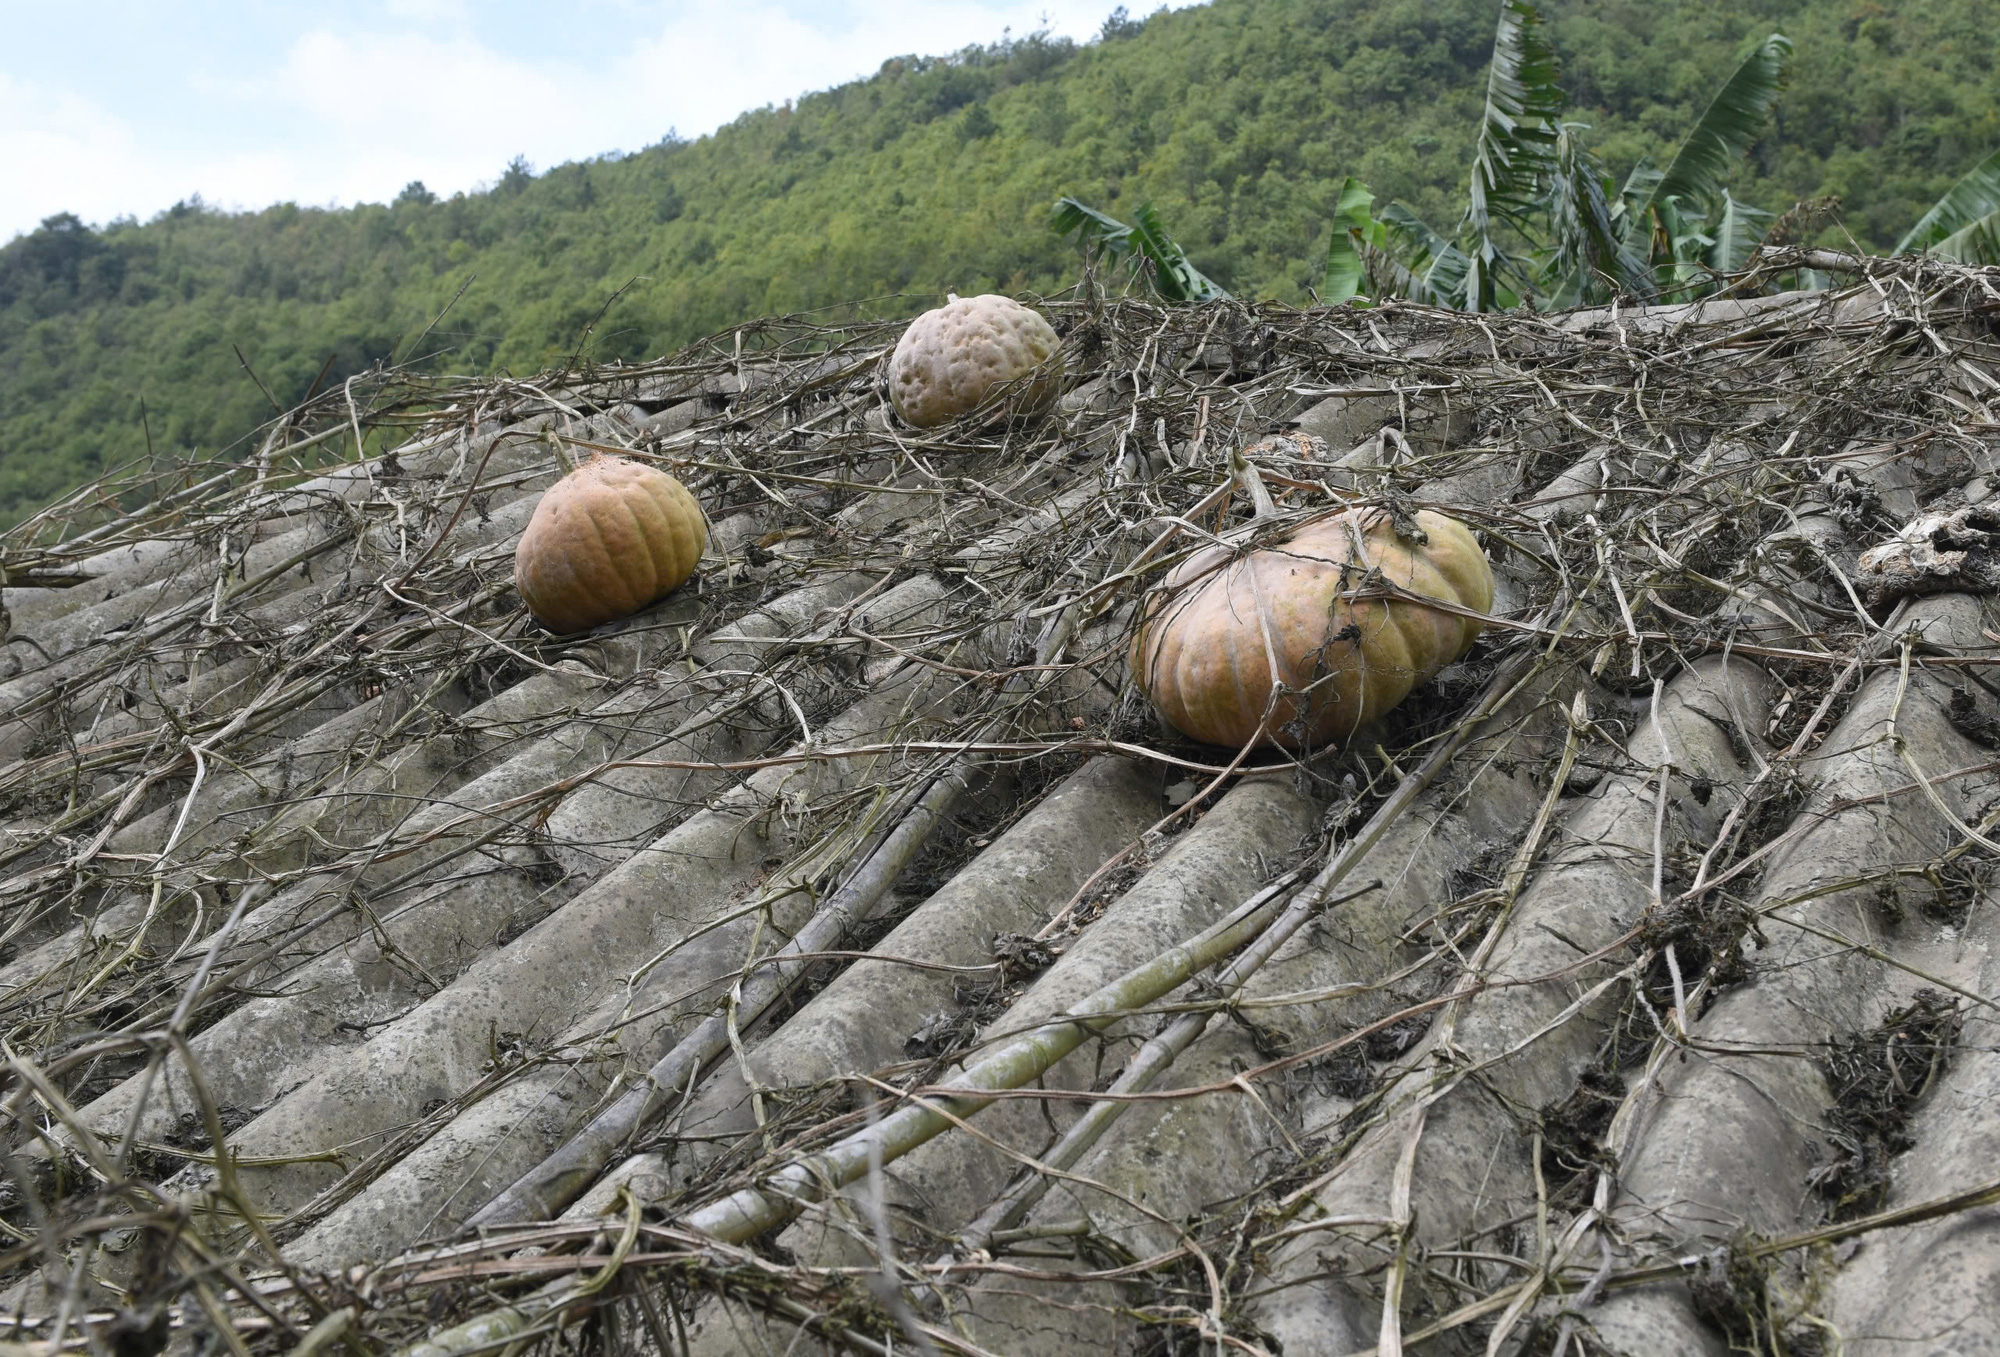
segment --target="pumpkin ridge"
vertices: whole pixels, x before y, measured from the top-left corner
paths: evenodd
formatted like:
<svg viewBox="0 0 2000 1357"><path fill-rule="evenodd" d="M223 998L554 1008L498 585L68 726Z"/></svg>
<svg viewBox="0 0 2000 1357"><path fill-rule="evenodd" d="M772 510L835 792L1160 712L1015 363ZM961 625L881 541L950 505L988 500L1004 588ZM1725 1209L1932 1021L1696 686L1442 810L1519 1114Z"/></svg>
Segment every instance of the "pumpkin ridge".
<svg viewBox="0 0 2000 1357"><path fill-rule="evenodd" d="M671 503L668 511L671 521L679 526L674 539L683 546L674 563L674 572L678 580L685 581L697 568L708 543L709 529L706 517L694 495L676 480L660 487L660 492Z"/></svg>
<svg viewBox="0 0 2000 1357"><path fill-rule="evenodd" d="M1162 619L1163 625L1151 642L1154 650L1154 663L1158 665L1166 678L1172 691L1179 693L1192 691L1202 659L1191 647L1184 644L1182 635L1169 624L1171 619ZM1186 701L1177 701L1175 714L1183 721L1192 722L1195 718L1194 710ZM1193 600L1174 600L1180 603L1183 611L1192 606Z"/></svg>
<svg viewBox="0 0 2000 1357"><path fill-rule="evenodd" d="M669 502L667 487L649 480L641 489L645 492L633 509L634 515L658 524L648 537L655 574L655 589L662 582L678 575L681 562L681 535L674 522L674 508Z"/></svg>
<svg viewBox="0 0 2000 1357"><path fill-rule="evenodd" d="M620 540L628 530L632 538L624 548L623 560L627 563L624 569L613 569L630 602L627 612L643 609L657 596L653 588L658 582L657 562L644 523L632 507L629 495L619 494L613 504L606 505L597 520L602 531L608 527L607 542L615 534ZM653 577L643 582L637 573L642 568Z"/></svg>
<svg viewBox="0 0 2000 1357"><path fill-rule="evenodd" d="M1450 582L1457 602L1481 612L1491 611L1493 584L1490 570L1478 569L1475 563L1483 563L1484 557L1472 532L1463 524L1431 511L1423 511L1419 516L1421 523L1427 516L1438 521L1436 526L1426 530L1452 539L1450 551L1430 553L1428 559Z"/></svg>
<svg viewBox="0 0 2000 1357"><path fill-rule="evenodd" d="M649 531L647 523L642 520L637 505L630 496L620 496L616 504L631 521L637 544L641 549L633 553L634 560L643 563L647 573L647 580L643 587L635 587L632 594L639 600L635 606L643 608L659 596L658 586L662 577L656 544L660 535Z"/></svg>
<svg viewBox="0 0 2000 1357"><path fill-rule="evenodd" d="M654 539L655 545L654 557L659 579L678 577L684 578L686 573L683 569L683 535L678 529L674 516L677 506L670 503L672 498L669 487L649 481L645 488L645 501L659 520L659 531Z"/></svg>
<svg viewBox="0 0 2000 1357"><path fill-rule="evenodd" d="M683 491L676 501L674 509L669 511L670 522L676 525L672 536L678 547L673 566L677 580L684 581L693 575L698 567L708 540L708 526L703 512L692 496Z"/></svg>
<svg viewBox="0 0 2000 1357"><path fill-rule="evenodd" d="M647 503L660 520L660 534L656 559L662 566L660 578L662 583L668 580L685 580L692 572L697 556L691 556L688 549L694 538L683 529L689 508L678 503L666 485L648 485Z"/></svg>
<svg viewBox="0 0 2000 1357"><path fill-rule="evenodd" d="M1241 636L1232 635L1228 649L1229 661L1228 672L1236 701L1234 705L1238 713L1237 720L1222 727L1233 745L1240 747L1248 738L1248 731L1254 728L1251 723L1261 716L1276 679L1265 672L1267 666L1259 666L1259 671L1267 679L1260 692L1252 689L1242 653L1243 643Z"/></svg>
<svg viewBox="0 0 2000 1357"><path fill-rule="evenodd" d="M1409 581L1396 583L1405 593L1442 602L1457 602L1457 591L1451 582L1433 562L1413 558ZM1455 633L1461 630L1454 615L1427 606L1422 602L1398 600L1397 612L1411 614L1410 621L1420 621L1435 636L1437 643L1448 650L1451 643L1446 631Z"/></svg>
<svg viewBox="0 0 2000 1357"><path fill-rule="evenodd" d="M1242 738L1237 741L1238 748L1255 736L1267 710L1272 710L1272 719L1277 720L1273 704L1283 700L1282 689L1288 686L1281 655L1277 655L1279 669L1273 671L1272 658L1279 649L1277 636L1273 635L1271 652L1266 652L1263 629L1273 620L1267 615L1269 607L1256 564L1247 562L1243 573L1250 592L1249 600L1252 624L1238 642L1238 648L1247 648L1254 658L1257 672L1263 676L1262 690L1252 696L1246 691L1241 724Z"/></svg>
<svg viewBox="0 0 2000 1357"><path fill-rule="evenodd" d="M579 580L591 595L596 606L586 613L594 618L587 626L597 626L604 618L596 615L610 609L609 615L632 612L638 605L632 601L631 591L612 564L615 559L613 545L594 511L580 515L596 543L595 553L580 557L589 570L577 570Z"/></svg>
<svg viewBox="0 0 2000 1357"><path fill-rule="evenodd" d="M1226 594L1232 613L1244 619L1241 629L1232 633L1232 648L1236 657L1240 692L1238 703L1240 718L1236 723L1238 747L1250 738L1276 690L1284 684L1286 676L1281 668L1274 673L1262 644L1261 626L1266 620L1258 561L1240 555L1231 566L1240 590Z"/></svg>
<svg viewBox="0 0 2000 1357"><path fill-rule="evenodd" d="M585 552L593 550L601 551L601 544L578 523L588 517L580 509L566 516L563 529L564 536L575 544L572 549L563 551L554 564L569 585L565 593L570 598L563 613L574 629L585 629L596 624L593 617L598 605L596 588L588 573L591 563L585 556Z"/></svg>
<svg viewBox="0 0 2000 1357"><path fill-rule="evenodd" d="M570 593L579 592L582 586L577 576L573 560L568 555L554 558L538 569L545 571L554 571L558 576L567 578ZM586 618L580 620L576 612L572 610L553 621L571 623L565 630L583 630L595 624ZM545 583L559 583L554 580L545 580Z"/></svg>

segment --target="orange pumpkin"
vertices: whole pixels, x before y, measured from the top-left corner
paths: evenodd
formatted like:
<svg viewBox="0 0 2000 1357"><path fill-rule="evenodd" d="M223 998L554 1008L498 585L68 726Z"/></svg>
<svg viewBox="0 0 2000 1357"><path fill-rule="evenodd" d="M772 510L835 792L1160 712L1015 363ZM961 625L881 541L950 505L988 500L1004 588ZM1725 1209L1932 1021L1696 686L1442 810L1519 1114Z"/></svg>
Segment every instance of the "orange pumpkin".
<svg viewBox="0 0 2000 1357"><path fill-rule="evenodd" d="M1492 607L1492 569L1471 533L1461 522L1427 510L1415 514L1418 532L1405 542L1381 509L1348 509L1309 523L1283 542L1242 553L1222 545L1201 551L1170 573L1145 610L1130 653L1133 677L1170 724L1198 741L1239 748L1254 739L1296 750L1336 742L1398 704L1417 686L1465 654L1482 629L1479 621L1403 599L1347 597L1379 583L1483 613Z"/></svg>
<svg viewBox="0 0 2000 1357"><path fill-rule="evenodd" d="M655 468L620 458L595 455L545 492L518 544L515 562L516 587L536 618L551 631L564 634L585 630L639 611L681 584L691 575L707 543L707 526L698 502L678 480Z"/></svg>

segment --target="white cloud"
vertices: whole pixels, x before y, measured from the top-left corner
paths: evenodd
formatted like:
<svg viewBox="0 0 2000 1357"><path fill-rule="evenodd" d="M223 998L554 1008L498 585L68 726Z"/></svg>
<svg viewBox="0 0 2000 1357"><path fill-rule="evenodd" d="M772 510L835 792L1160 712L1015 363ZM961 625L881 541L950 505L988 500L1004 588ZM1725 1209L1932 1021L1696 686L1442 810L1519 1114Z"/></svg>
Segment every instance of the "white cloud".
<svg viewBox="0 0 2000 1357"><path fill-rule="evenodd" d="M385 7L390 16L425 23L451 22L458 23L466 20L469 12L463 0L387 0Z"/></svg>
<svg viewBox="0 0 2000 1357"><path fill-rule="evenodd" d="M533 34L500 34L498 46L479 33L478 11L457 0L387 0L388 22L307 28L265 59L231 63L249 74L218 83L154 67L162 86L130 104L147 112L122 117L41 77L0 79L0 241L63 209L95 222L126 214L148 216L197 191L211 204L252 208L287 199L310 203L385 201L413 178L446 195L492 181L516 153L539 166L652 144L673 127L686 137L706 133L744 111L866 75L894 54L942 52L1043 26L1079 39L1091 35L1110 7L1108 0L842 0L681 0L662 6L582 6L561 12L601 56L588 62L533 59Z"/></svg>
<svg viewBox="0 0 2000 1357"><path fill-rule="evenodd" d="M495 178L511 155L574 157L603 128L585 101L590 95L576 72L537 69L499 55L467 35L442 40L414 34L338 34L322 29L298 39L262 94L300 113L315 145L302 149L303 167L321 187L316 195L345 201L384 200L413 178L447 192Z"/></svg>
<svg viewBox="0 0 2000 1357"><path fill-rule="evenodd" d="M741 112L872 73L892 55L948 53L970 43L995 40L1008 25L1018 37L1036 28L1045 13L1057 31L1082 38L1092 32L1109 8L1102 0L987 4L961 0L912 5L901 0L861 0L817 10L773 1L698 0L675 6L676 16L619 63L621 93L641 100L650 113L688 134L706 132Z"/></svg>
<svg viewBox="0 0 2000 1357"><path fill-rule="evenodd" d="M128 127L80 96L0 75L0 125L10 129L0 145L0 237L31 226L43 217L67 209L93 220L115 214L125 202L157 199L161 187L133 146Z"/></svg>

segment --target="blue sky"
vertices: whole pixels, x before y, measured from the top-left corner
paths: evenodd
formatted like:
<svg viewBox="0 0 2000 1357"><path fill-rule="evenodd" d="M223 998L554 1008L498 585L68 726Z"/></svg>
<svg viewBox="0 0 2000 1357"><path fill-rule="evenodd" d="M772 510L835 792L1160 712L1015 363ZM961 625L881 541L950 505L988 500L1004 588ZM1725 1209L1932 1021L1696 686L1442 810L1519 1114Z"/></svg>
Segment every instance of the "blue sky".
<svg viewBox="0 0 2000 1357"><path fill-rule="evenodd" d="M1115 0L585 0L539 5L513 0L366 0L362 3L225 0L0 0L0 242L63 210L97 224L123 214L145 218L194 193L221 207L258 207L284 200L315 204L385 201L413 178L444 195L492 181L516 153L540 167L657 142L669 129L700 136L747 110L870 73L893 54L944 52L1042 26L1080 39L1094 34Z"/></svg>

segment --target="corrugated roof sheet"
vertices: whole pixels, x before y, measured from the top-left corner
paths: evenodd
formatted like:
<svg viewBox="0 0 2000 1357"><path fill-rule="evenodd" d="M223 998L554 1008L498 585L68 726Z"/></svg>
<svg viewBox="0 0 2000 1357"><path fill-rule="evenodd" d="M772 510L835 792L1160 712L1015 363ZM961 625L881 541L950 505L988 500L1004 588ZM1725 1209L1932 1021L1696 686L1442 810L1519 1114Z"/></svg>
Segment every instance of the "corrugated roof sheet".
<svg viewBox="0 0 2000 1357"><path fill-rule="evenodd" d="M251 459L91 488L10 535L0 730L10 1139L11 1322L20 1340L145 1352L171 1340L256 1348L569 1341L668 1351L1400 1351L1983 1351L1997 1344L1990 1029L2000 722L1985 510L2000 463L1995 280L1975 271L1886 266L1845 290L1551 317L1055 302L1071 383L1057 412L910 431L883 411L878 371L894 327L768 321L659 363L516 382L371 378L295 412ZM1133 607L1177 556L1250 515L1232 450L1248 453L1285 523L1354 499L1451 511L1478 529L1501 579L1492 625L1473 654L1346 745L1302 757L1191 746L1153 719L1123 671ZM540 490L591 448L658 461L697 491L714 527L698 578L637 617L576 639L540 632L511 590L511 551ZM1893 579L1856 559L1927 511L1937 516Z"/></svg>

